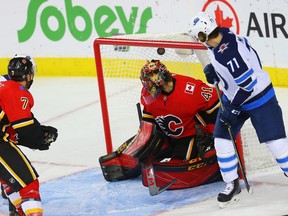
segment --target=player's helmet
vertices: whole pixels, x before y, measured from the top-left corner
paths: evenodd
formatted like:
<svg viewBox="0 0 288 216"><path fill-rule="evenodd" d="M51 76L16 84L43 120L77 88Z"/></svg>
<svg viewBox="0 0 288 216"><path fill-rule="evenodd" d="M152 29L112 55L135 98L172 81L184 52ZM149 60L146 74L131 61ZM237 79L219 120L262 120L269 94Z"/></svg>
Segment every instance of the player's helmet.
<svg viewBox="0 0 288 216"><path fill-rule="evenodd" d="M9 62L8 67L8 74L12 80L19 82L26 80L26 75L30 74L31 76L31 81L27 82L26 88L27 87L28 89L32 85L35 72L36 73L37 68L35 62L32 57L31 57L28 55L20 55L16 54Z"/></svg>
<svg viewBox="0 0 288 216"><path fill-rule="evenodd" d="M144 88L154 97L158 94L165 83L171 80L171 76L165 65L158 60L154 60L148 61L148 59L146 63L141 70L141 73L140 78Z"/></svg>
<svg viewBox="0 0 288 216"><path fill-rule="evenodd" d="M191 23L189 24L190 28L188 32L196 41L199 41L203 43L206 43L208 39L209 34L213 32L218 26L216 22L212 17L212 16L205 12L200 12L193 18Z"/></svg>

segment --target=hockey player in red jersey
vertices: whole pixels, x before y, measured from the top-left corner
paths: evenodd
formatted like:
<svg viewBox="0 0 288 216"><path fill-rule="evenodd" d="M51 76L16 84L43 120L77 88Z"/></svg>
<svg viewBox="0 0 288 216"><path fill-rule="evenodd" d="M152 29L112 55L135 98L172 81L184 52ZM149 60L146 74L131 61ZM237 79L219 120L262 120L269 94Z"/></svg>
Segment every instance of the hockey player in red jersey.
<svg viewBox="0 0 288 216"><path fill-rule="evenodd" d="M33 95L28 91L32 84L36 68L36 64L31 57L26 55L20 56L17 55L9 61L8 68L8 73L11 80L0 83L0 110L1 116L0 125L2 129L0 133L1 137L0 154L2 166L0 168L1 173L0 178L6 195L12 204L16 207L17 211L10 212L9 215L43 216L39 189L38 174L25 155L17 145L21 145L33 149L48 150L51 143L57 140L58 133L55 127L41 125L34 116L31 111L34 104Z"/></svg>
<svg viewBox="0 0 288 216"><path fill-rule="evenodd" d="M147 174L144 168L152 157L153 165L156 182L159 187L163 186L175 179L177 180L167 189L176 189L193 187L212 182L218 180L220 175L215 153L212 134L214 129L214 125L219 106L220 106L216 90L199 80L186 76L170 73L164 64L158 60L146 61L146 63L141 70L140 78L143 85L141 96L141 101L143 108L143 113L140 127L136 136L128 140L113 153L100 157L100 162L105 179L109 181L120 180L135 177L142 173L142 180L144 185L148 187ZM139 164L143 164L141 169Z"/></svg>

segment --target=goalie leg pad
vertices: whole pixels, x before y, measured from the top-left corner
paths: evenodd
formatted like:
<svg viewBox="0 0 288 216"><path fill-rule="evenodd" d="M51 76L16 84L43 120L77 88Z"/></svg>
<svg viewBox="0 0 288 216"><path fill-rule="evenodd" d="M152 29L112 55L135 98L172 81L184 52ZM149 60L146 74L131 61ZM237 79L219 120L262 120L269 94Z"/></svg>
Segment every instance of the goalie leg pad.
<svg viewBox="0 0 288 216"><path fill-rule="evenodd" d="M141 174L140 165L136 159L130 156L125 154L117 155L116 152L111 152L113 153L100 157L100 159L99 160L104 178L108 181L115 181L128 179L136 177L140 175Z"/></svg>
<svg viewBox="0 0 288 216"><path fill-rule="evenodd" d="M160 132L156 130L156 125L153 123L145 121L142 121L137 135L131 138L121 145L116 151L104 156L100 157L99 160L104 177L108 181L114 181L128 179L136 177L141 174L141 166L139 162L145 160L149 155L153 154L158 151L159 151L165 141L164 135Z"/></svg>
<svg viewBox="0 0 288 216"><path fill-rule="evenodd" d="M187 161L183 161L177 160L166 162L153 162L154 173L158 188L161 187L172 181L173 179L177 180L170 186L168 190L189 188L210 183L221 180L221 176L217 162L211 164L207 164L203 161L201 157L200 157ZM142 182L144 186L148 186L146 174L144 168L143 164L142 171Z"/></svg>
<svg viewBox="0 0 288 216"><path fill-rule="evenodd" d="M165 135L160 131L156 130L156 127L155 123L150 122L141 120L141 125L137 134L126 149L122 152L128 155L130 155L138 159L139 161L143 161L152 154L154 154L158 152L161 148L165 141Z"/></svg>

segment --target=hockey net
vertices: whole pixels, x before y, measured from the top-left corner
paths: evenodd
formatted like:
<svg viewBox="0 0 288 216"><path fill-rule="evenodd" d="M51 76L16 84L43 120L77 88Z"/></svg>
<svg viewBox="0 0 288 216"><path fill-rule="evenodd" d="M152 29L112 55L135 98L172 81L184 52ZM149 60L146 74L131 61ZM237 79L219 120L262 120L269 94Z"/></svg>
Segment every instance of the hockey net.
<svg viewBox="0 0 288 216"><path fill-rule="evenodd" d="M103 121L107 153L110 153L118 147L129 138L136 134L139 126L139 120L136 105L140 100L140 94L142 86L139 78L141 69L147 60L158 59L162 61L171 72L187 75L206 82L203 71L203 67L209 63L206 48L202 45L193 41L191 37L183 33L167 33L163 34L148 34L126 35L104 38L99 38L94 41L94 50L96 67ZM241 139L237 139L240 151L240 157L244 159L243 163L247 174L257 174L276 169L276 164L273 158L266 148L266 144L260 144L250 121L247 121L241 131Z"/></svg>

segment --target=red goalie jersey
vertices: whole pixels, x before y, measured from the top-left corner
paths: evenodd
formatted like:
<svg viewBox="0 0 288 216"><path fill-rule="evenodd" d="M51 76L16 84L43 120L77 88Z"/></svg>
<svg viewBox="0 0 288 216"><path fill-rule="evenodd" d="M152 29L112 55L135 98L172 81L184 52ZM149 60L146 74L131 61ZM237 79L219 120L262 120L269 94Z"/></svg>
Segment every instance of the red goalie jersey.
<svg viewBox="0 0 288 216"><path fill-rule="evenodd" d="M155 175L157 181L157 185L161 187L175 179L179 179L168 189L176 189L196 186L212 182L219 179L219 170L217 162L215 160L215 151L211 151L205 154L206 148L214 148L214 144L209 144L213 142L212 137L214 126L219 106L220 106L216 89L211 87L199 80L189 77L170 73L173 81L173 90L169 93L161 91L154 97L143 86L141 98L141 102L144 107L143 112L143 119L154 119L159 127L167 137L168 150L160 151L158 160L153 163ZM205 134L210 134L211 140L198 138L196 128L200 125ZM147 186L146 176L146 172L142 169L142 180L144 185ZM161 160L164 158L170 158L167 162ZM211 159L204 160L204 156ZM204 144L199 144L204 141Z"/></svg>
<svg viewBox="0 0 288 216"><path fill-rule="evenodd" d="M184 137L196 135L195 125L197 120L203 125L207 125L208 132L213 133L215 117L217 115L208 116L214 113L212 112L219 107L219 103L216 90L199 80L189 77L175 74L171 74L173 78L174 88L170 94L161 93L154 97L144 88L142 90L141 102L144 107L144 118L149 118L153 117L165 134L170 137L178 139Z"/></svg>

